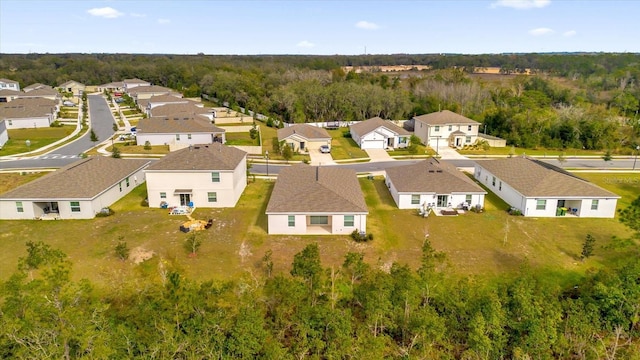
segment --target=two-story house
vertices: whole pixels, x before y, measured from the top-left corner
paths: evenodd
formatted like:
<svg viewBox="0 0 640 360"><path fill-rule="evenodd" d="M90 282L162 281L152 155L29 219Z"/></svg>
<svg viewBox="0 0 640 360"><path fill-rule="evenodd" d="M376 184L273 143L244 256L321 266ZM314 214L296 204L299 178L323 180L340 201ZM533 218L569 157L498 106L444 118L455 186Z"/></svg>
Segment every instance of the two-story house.
<svg viewBox="0 0 640 360"><path fill-rule="evenodd" d="M437 112L413 117L414 123L414 133L425 144L437 150L441 146L449 145L447 146L458 148L475 143L478 137L478 132L480 123L447 110Z"/></svg>
<svg viewBox="0 0 640 360"><path fill-rule="evenodd" d="M20 87L19 82L3 78L0 78L0 90L7 90L20 91Z"/></svg>

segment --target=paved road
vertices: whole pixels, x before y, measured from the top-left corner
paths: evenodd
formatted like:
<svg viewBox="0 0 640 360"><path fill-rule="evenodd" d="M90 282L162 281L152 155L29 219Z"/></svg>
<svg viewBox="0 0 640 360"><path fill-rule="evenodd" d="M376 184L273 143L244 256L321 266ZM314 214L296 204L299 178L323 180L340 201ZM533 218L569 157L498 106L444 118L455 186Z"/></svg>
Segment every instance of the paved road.
<svg viewBox="0 0 640 360"><path fill-rule="evenodd" d="M56 149L49 153L31 158L27 159L7 161L0 162L0 168L5 169L20 168L56 168L61 167L77 160L80 154L91 148L95 145L90 139L90 132L82 137L71 143ZM110 138L114 133L113 129L114 119L106 101L101 95L89 95L87 98L89 106L89 113L92 128L98 137L99 141Z"/></svg>

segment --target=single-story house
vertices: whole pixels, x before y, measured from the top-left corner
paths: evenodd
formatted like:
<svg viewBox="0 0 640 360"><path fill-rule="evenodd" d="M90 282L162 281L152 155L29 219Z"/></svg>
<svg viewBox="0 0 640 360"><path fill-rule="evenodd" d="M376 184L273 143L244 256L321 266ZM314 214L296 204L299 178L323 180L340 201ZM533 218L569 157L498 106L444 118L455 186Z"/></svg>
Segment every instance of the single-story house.
<svg viewBox="0 0 640 360"><path fill-rule="evenodd" d="M147 104L145 108L147 115L150 116L150 110L158 106L161 106L169 104L185 104L189 103L198 104L195 106L204 107L204 105L200 103L196 103L191 100L180 97L182 96L166 95L156 95L149 98Z"/></svg>
<svg viewBox="0 0 640 360"><path fill-rule="evenodd" d="M13 80L2 78L0 78L0 90L7 90L20 91L20 87L19 82Z"/></svg>
<svg viewBox="0 0 640 360"><path fill-rule="evenodd" d="M152 85L148 82L137 78L132 78L134 79L126 79L122 81L122 86L124 90L128 92L129 90L139 86L148 86Z"/></svg>
<svg viewBox="0 0 640 360"><path fill-rule="evenodd" d="M311 235L340 234L349 234L355 231L366 232L366 223L368 211L364 198L355 170L337 167L321 167L300 164L281 169L267 206L266 213L268 217L268 234L307 234Z"/></svg>
<svg viewBox="0 0 640 360"><path fill-rule="evenodd" d="M387 168L385 182L398 208L403 209L430 209L438 210L450 208L483 208L486 192L470 178L450 163L432 158L413 164Z"/></svg>
<svg viewBox="0 0 640 360"><path fill-rule="evenodd" d="M474 176L478 180L511 206L521 212L524 216L539 217L571 216L586 217L613 218L615 214L617 202L620 196L597 186L562 169L542 161L524 157L515 157L492 160L482 160L476 161Z"/></svg>
<svg viewBox="0 0 640 360"><path fill-rule="evenodd" d="M9 102L18 98L24 92L13 90L5 89L1 89L0 92L0 103L4 103Z"/></svg>
<svg viewBox="0 0 640 360"><path fill-rule="evenodd" d="M5 119L7 129L28 128L49 127L55 121L58 110L57 102L44 98L19 98L7 103L0 103L0 119Z"/></svg>
<svg viewBox="0 0 640 360"><path fill-rule="evenodd" d="M181 94L170 89L165 87L154 85L150 85L148 86L137 86L133 88L128 88L127 91L128 95L134 99L137 103L141 100L149 100L152 96L163 95L172 95L177 97L181 97ZM144 110L144 107L141 109Z"/></svg>
<svg viewBox="0 0 640 360"><path fill-rule="evenodd" d="M51 100L57 103L61 102L61 94L56 90L50 87L43 87L31 90L27 92L24 92L17 96L17 99L25 99L42 98Z"/></svg>
<svg viewBox="0 0 640 360"><path fill-rule="evenodd" d="M66 92L71 93L76 97L81 97L83 93L85 90L86 86L83 84L73 80L69 80L58 86L58 89L63 92Z"/></svg>
<svg viewBox="0 0 640 360"><path fill-rule="evenodd" d="M142 119L138 122L136 134L136 139L137 145L144 145L148 140L151 145L164 145L179 144L186 145L221 143L225 143L225 130L214 125L205 117L198 116L194 117L190 116L186 116L174 115L175 116L155 117Z"/></svg>
<svg viewBox="0 0 640 360"><path fill-rule="evenodd" d="M23 92L29 92L35 90L42 89L46 89L51 90L53 89L51 86L40 83L36 83L32 84L23 88Z"/></svg>
<svg viewBox="0 0 640 360"><path fill-rule="evenodd" d="M327 131L323 128L307 124L294 124L277 130L278 141L285 141L286 145L291 147L294 152L298 151L319 150L320 146L325 145L331 147L331 137Z"/></svg>
<svg viewBox="0 0 640 360"><path fill-rule="evenodd" d="M9 140L7 128L5 120L0 118L0 150L4 145L8 140Z"/></svg>
<svg viewBox="0 0 640 360"><path fill-rule="evenodd" d="M247 184L246 152L233 147L229 147L219 143L194 145L171 153L149 166L145 171L147 182L147 191L150 207L177 206L210 207L233 207L237 203Z"/></svg>
<svg viewBox="0 0 640 360"><path fill-rule="evenodd" d="M0 195L0 219L91 219L104 208L108 207L145 181L143 169L149 164L149 160L137 159L129 160L98 156L94 156L77 161L49 174Z"/></svg>
<svg viewBox="0 0 640 360"><path fill-rule="evenodd" d="M210 108L206 108L202 106L199 106L194 103L187 102L185 103L172 103L156 106L149 110L148 115L153 117L164 116L171 117L175 115L184 116L196 117L200 115L205 117L211 121L213 120L213 115Z"/></svg>
<svg viewBox="0 0 640 360"><path fill-rule="evenodd" d="M409 141L411 133L389 121L384 120L378 116L370 119L358 122L350 126L350 131L352 139L363 149L376 149L399 148L403 148L409 145Z"/></svg>
<svg viewBox="0 0 640 360"><path fill-rule="evenodd" d="M476 142L480 123L463 116L447 110L440 111L413 117L414 123L414 134L425 144L437 150L441 146L447 146L460 148L466 145L470 145Z"/></svg>
<svg viewBox="0 0 640 360"><path fill-rule="evenodd" d="M109 83L108 83L97 86L97 91L101 93L105 91L110 92L119 92L124 90L124 83L122 82L111 82Z"/></svg>

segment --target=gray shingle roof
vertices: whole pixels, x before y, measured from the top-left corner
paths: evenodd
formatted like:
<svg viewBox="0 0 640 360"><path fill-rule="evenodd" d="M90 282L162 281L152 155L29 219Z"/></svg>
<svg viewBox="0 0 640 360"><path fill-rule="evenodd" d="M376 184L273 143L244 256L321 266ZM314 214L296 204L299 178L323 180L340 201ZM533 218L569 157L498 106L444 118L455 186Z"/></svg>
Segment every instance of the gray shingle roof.
<svg viewBox="0 0 640 360"><path fill-rule="evenodd" d="M4 78L0 78L0 82L8 83L17 84L19 83L16 81Z"/></svg>
<svg viewBox="0 0 640 360"><path fill-rule="evenodd" d="M26 92L32 91L38 89L43 89L41 88L48 89L52 89L52 87L51 86L40 83L36 83L32 84L23 88L23 91Z"/></svg>
<svg viewBox="0 0 640 360"><path fill-rule="evenodd" d="M464 124L468 125L479 124L479 123L473 120L448 110L442 110L442 111L426 114L414 117L414 119L428 125L434 125L457 124Z"/></svg>
<svg viewBox="0 0 640 360"><path fill-rule="evenodd" d="M306 124L296 124L291 126L282 128L277 130L278 141L279 140L281 141L287 138L294 134L298 135L306 139L311 140L324 140L331 139L331 137L327 131L323 128Z"/></svg>
<svg viewBox="0 0 640 360"><path fill-rule="evenodd" d="M174 91L168 88L160 86L154 85L150 85L148 86L137 86L127 90L127 91L131 97L132 96L142 93L168 94L175 93Z"/></svg>
<svg viewBox="0 0 640 360"><path fill-rule="evenodd" d="M267 206L266 213L368 213L368 211L360 185L354 170L337 167L317 167L300 164L287 168L283 168L280 172Z"/></svg>
<svg viewBox="0 0 640 360"><path fill-rule="evenodd" d="M181 117L175 116L177 117L156 117L141 119L138 123L137 130L140 134L153 133L168 133L172 134L185 133L223 133L226 131L214 125L207 119L196 118L189 116Z"/></svg>
<svg viewBox="0 0 640 360"><path fill-rule="evenodd" d="M196 145L170 153L160 160L149 166L146 170L151 171L180 170L234 170L242 160L246 157L247 153L237 148L227 146L217 143L202 145Z"/></svg>
<svg viewBox="0 0 640 360"><path fill-rule="evenodd" d="M14 96L18 95L23 94L23 92L15 90L7 89L3 89L1 90L0 91L0 96Z"/></svg>
<svg viewBox="0 0 640 360"><path fill-rule="evenodd" d="M478 165L490 172L526 197L548 197L552 196L569 197L596 197L619 198L619 196L552 165L533 159L520 157L501 159L475 161Z"/></svg>
<svg viewBox="0 0 640 360"><path fill-rule="evenodd" d="M85 87L85 85L74 80L69 80L63 83L58 86L60 88L66 88L75 84L81 86L81 87Z"/></svg>
<svg viewBox="0 0 640 360"><path fill-rule="evenodd" d="M21 98L5 103L1 103L0 108L0 117L5 118L23 118L47 116L53 114L55 110L55 101L48 99L35 97L37 98Z"/></svg>
<svg viewBox="0 0 640 360"><path fill-rule="evenodd" d="M148 82L137 78L132 78L134 79L124 79L122 83L133 84L148 84Z"/></svg>
<svg viewBox="0 0 640 360"><path fill-rule="evenodd" d="M48 97L53 96L60 97L60 93L56 90L52 88L46 87L43 87L36 89L25 92L19 95L19 97Z"/></svg>
<svg viewBox="0 0 640 360"><path fill-rule="evenodd" d="M185 103L190 101L192 101L178 96L166 94L162 94L164 95L154 95L149 98L149 102L153 102L178 103Z"/></svg>
<svg viewBox="0 0 640 360"><path fill-rule="evenodd" d="M467 176L450 163L433 159L429 159L414 164L402 166L387 168L386 171L387 176L399 192L424 193L446 194L459 193L466 193L464 194L476 193L487 194L483 189Z"/></svg>
<svg viewBox="0 0 640 360"><path fill-rule="evenodd" d="M0 199L15 199L19 200L40 199L93 199L102 192L147 165L150 160L138 159L116 159L108 157L95 156L77 161L47 175L0 195Z"/></svg>
<svg viewBox="0 0 640 360"><path fill-rule="evenodd" d="M171 103L169 104L157 106L150 110L152 116L164 116L171 117L174 115L178 114L182 115L187 114L194 116L200 114L210 114L212 109L197 106L192 103Z"/></svg>
<svg viewBox="0 0 640 360"><path fill-rule="evenodd" d="M400 135L411 135L408 131L394 124L379 117L375 117L370 119L358 122L350 126L350 132L354 133L360 137L365 135L374 131L380 127L384 127L391 131Z"/></svg>

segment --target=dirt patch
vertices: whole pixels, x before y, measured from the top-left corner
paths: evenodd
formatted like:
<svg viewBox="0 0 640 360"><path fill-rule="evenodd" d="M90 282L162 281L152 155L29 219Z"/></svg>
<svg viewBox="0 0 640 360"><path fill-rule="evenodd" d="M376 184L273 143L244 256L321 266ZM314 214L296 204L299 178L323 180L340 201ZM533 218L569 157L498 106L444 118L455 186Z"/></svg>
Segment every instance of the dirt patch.
<svg viewBox="0 0 640 360"><path fill-rule="evenodd" d="M135 264L139 264L143 262L152 258L155 254L153 251L144 249L145 248L139 247L134 247L130 252L129 256L129 260L135 263Z"/></svg>
<svg viewBox="0 0 640 360"><path fill-rule="evenodd" d="M240 247L239 254L241 258L241 261L244 263L246 259L252 255L252 254L248 245L243 241Z"/></svg>

